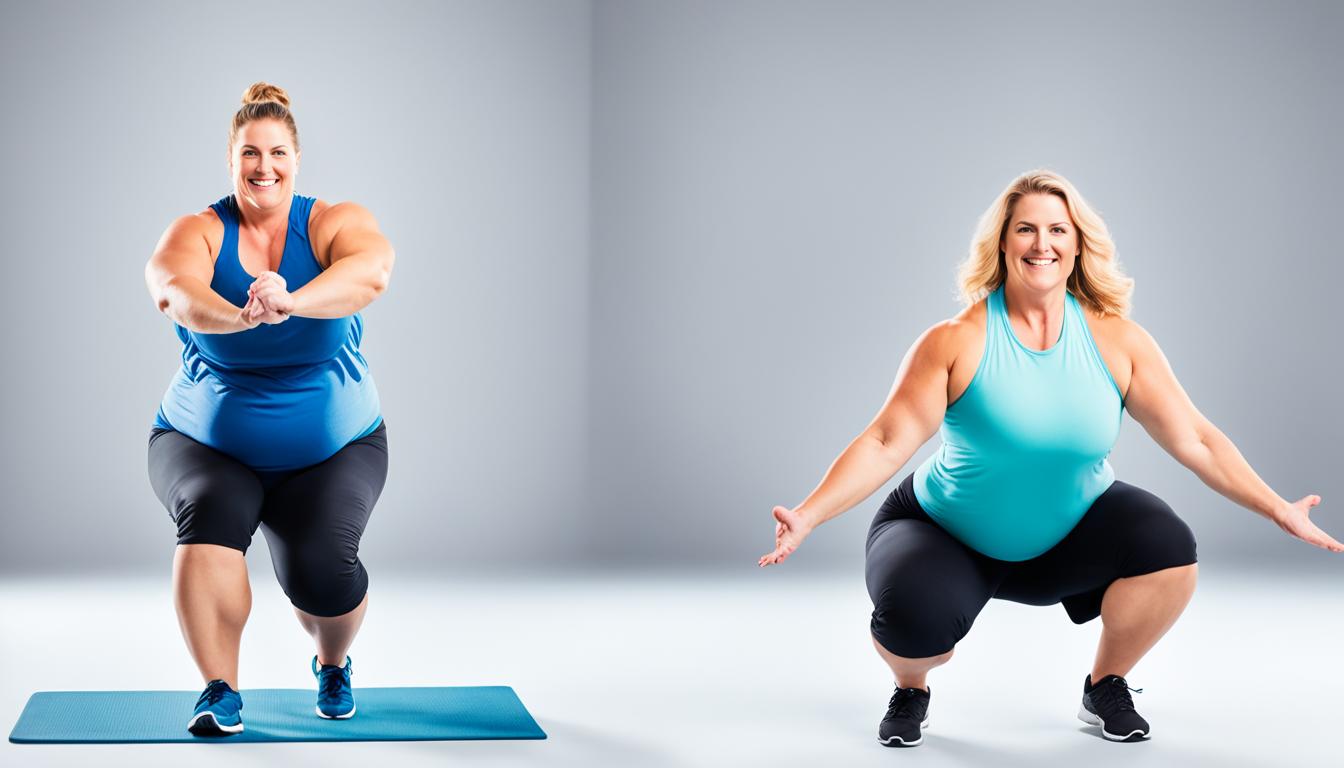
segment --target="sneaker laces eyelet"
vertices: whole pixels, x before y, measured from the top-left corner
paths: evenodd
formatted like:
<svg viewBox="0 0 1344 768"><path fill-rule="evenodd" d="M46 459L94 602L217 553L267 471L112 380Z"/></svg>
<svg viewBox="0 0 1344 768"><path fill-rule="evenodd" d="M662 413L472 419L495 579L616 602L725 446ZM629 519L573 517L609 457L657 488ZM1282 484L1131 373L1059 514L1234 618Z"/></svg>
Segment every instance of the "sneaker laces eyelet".
<svg viewBox="0 0 1344 768"><path fill-rule="evenodd" d="M890 700L887 712L887 718L892 718L904 715L914 714L913 707L916 700L915 689L898 688Z"/></svg>
<svg viewBox="0 0 1344 768"><path fill-rule="evenodd" d="M227 689L226 684L212 683L204 690L198 699L197 705L204 704L211 706L219 702L224 696Z"/></svg>
<svg viewBox="0 0 1344 768"><path fill-rule="evenodd" d="M1098 686L1094 691L1099 694L1099 706L1116 712L1131 711L1136 711L1130 692L1142 693L1143 689L1135 689L1128 686L1127 681L1119 677L1112 677L1105 686Z"/></svg>
<svg viewBox="0 0 1344 768"><path fill-rule="evenodd" d="M321 692L323 696L331 697L336 696L340 693L344 683L343 678L342 671L338 668L331 670L323 670L321 677Z"/></svg>

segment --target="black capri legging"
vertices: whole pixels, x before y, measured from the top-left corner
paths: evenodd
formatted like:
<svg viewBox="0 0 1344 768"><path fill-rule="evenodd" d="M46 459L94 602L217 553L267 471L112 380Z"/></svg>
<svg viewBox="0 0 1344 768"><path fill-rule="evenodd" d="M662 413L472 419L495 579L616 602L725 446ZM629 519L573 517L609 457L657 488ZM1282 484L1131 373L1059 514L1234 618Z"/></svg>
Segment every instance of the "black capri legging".
<svg viewBox="0 0 1344 768"><path fill-rule="evenodd" d="M1071 620L1080 625L1100 615L1103 594L1114 580L1196 563L1196 544L1191 530L1158 496L1117 480L1097 499L1076 526L1054 547L1034 559L1017 562L996 560L966 546L932 520L916 501L911 474L889 495L870 527L866 551L866 584L874 605L870 629L879 643L893 654L911 659L935 656L948 652L967 634L976 617L991 597L1040 606L1062 603Z"/></svg>
<svg viewBox="0 0 1344 768"><path fill-rule="evenodd" d="M324 617L340 616L358 607L367 592L368 574L357 556L360 539L387 477L388 456L385 426L381 422L374 432L347 445L320 464L285 472L257 472L235 459L175 431L153 428L149 437L148 468L152 488L178 527L178 544L215 544L246 552L259 523L264 529L277 579L294 606L307 613Z"/></svg>

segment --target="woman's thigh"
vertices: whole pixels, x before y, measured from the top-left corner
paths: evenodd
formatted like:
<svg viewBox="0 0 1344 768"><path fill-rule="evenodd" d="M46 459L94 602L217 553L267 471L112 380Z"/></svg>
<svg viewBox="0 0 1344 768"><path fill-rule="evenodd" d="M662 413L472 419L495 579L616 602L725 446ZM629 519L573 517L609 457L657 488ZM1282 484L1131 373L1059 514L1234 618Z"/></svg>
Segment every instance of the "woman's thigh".
<svg viewBox="0 0 1344 768"><path fill-rule="evenodd" d="M1195 539L1188 525L1161 499L1148 491L1117 480L1092 505L1082 519L1061 542L1040 557L1013 565L994 597L1035 605L1049 605L1062 602L1071 619L1079 625L1100 615L1101 600L1107 588L1117 579L1137 576L1173 567L1188 565L1197 562Z"/></svg>
<svg viewBox="0 0 1344 768"><path fill-rule="evenodd" d="M895 655L910 658L936 656L951 650L969 631L976 617L994 594L1003 575L1002 564L971 550L927 517L915 501L908 477L884 504L870 531L865 564L866 584L874 605L871 624L872 633L881 645Z"/></svg>
<svg viewBox="0 0 1344 768"><path fill-rule="evenodd" d="M323 463L298 471L277 482L267 493L262 518L276 574L287 594L302 609L316 615L339 615L359 602L367 585L367 575L357 556L361 538L387 477L388 455L385 428L380 426L374 433L349 444Z"/></svg>
<svg viewBox="0 0 1344 768"><path fill-rule="evenodd" d="M151 432L148 448L148 474L153 490L178 527L178 544L215 544L246 552L262 516L264 493L261 483L250 469L235 459L175 431L156 429Z"/></svg>

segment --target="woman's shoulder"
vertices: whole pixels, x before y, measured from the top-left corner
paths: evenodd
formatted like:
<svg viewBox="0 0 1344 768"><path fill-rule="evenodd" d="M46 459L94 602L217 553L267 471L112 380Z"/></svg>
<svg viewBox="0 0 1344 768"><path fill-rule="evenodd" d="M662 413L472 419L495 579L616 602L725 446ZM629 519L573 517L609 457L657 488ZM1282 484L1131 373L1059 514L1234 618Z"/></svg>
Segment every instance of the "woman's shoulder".
<svg viewBox="0 0 1344 768"><path fill-rule="evenodd" d="M916 346L922 354L935 358L948 369L952 369L959 359L963 359L983 349L986 317L985 300L982 299L960 311L955 315L931 326L916 340Z"/></svg>
<svg viewBox="0 0 1344 768"><path fill-rule="evenodd" d="M336 203L314 198L309 214L309 223L310 233L333 235L344 226L361 223L372 219L372 215L366 208L352 201L344 201Z"/></svg>
<svg viewBox="0 0 1344 768"><path fill-rule="evenodd" d="M962 350L969 346L982 346L986 328L987 308L987 298L983 298L964 308L955 315L939 324L943 329L942 334L947 342L958 350Z"/></svg>
<svg viewBox="0 0 1344 768"><path fill-rule="evenodd" d="M1100 312L1084 304L1079 303L1082 314L1094 339L1099 345L1112 347L1120 351L1128 352L1136 341L1148 333L1139 324L1127 315Z"/></svg>
<svg viewBox="0 0 1344 768"><path fill-rule="evenodd" d="M343 225L343 221L352 207L358 207L352 202L331 203L315 197L309 212L308 227L309 241L316 259L323 270L330 266L330 248L336 234Z"/></svg>
<svg viewBox="0 0 1344 768"><path fill-rule="evenodd" d="M309 212L309 217L310 223L319 218L322 214L331 209L333 205L327 201L314 197Z"/></svg>
<svg viewBox="0 0 1344 768"><path fill-rule="evenodd" d="M214 226L223 227L223 223L215 209L212 207L207 207L200 211L183 215L176 220L183 224L207 228Z"/></svg>
<svg viewBox="0 0 1344 768"><path fill-rule="evenodd" d="M343 226L352 223L359 223L372 220L372 215L364 206L352 201L344 201L333 203L320 199L314 198L309 214L310 228L338 230Z"/></svg>
<svg viewBox="0 0 1344 768"><path fill-rule="evenodd" d="M210 244L212 257L217 253L223 240L224 230L224 224L213 208L208 207L201 211L180 216L171 223L165 236L186 237L202 237Z"/></svg>

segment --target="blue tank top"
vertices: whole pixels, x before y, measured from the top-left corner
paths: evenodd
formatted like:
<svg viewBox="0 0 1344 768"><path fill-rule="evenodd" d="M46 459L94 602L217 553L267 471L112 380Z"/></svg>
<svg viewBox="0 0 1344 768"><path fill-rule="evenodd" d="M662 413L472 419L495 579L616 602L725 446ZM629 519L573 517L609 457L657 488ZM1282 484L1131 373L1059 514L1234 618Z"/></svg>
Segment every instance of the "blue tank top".
<svg viewBox="0 0 1344 768"><path fill-rule="evenodd" d="M255 470L271 472L296 469L323 462L348 443L373 432L381 421L379 398L366 361L359 350L364 325L359 312L336 320L294 317L275 325L263 324L246 331L227 334L198 334L176 324L176 333L183 343L182 364L170 383L155 418L155 427L175 430L235 458ZM238 258L238 210L232 194L211 205L225 226L210 288L241 309L246 304L253 277L244 270ZM277 272L285 279L287 291L296 291L322 272L308 239L308 219L315 197L293 196L282 258Z"/></svg>
<svg viewBox="0 0 1344 768"><path fill-rule="evenodd" d="M919 466L914 475L915 496L928 515L966 545L990 557L1011 562L1038 557L1063 539L1116 477L1107 458L1118 436L1123 412L1120 392L1094 343L1081 308L1072 294L1066 294L1065 316L1058 341L1047 351L1030 350L1013 333L1004 306L1004 289L1002 285L987 297L985 350L967 391L948 407L940 430L943 446Z"/></svg>

